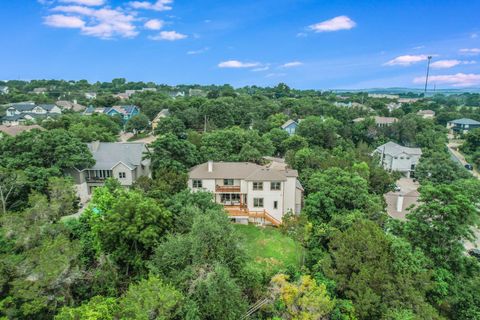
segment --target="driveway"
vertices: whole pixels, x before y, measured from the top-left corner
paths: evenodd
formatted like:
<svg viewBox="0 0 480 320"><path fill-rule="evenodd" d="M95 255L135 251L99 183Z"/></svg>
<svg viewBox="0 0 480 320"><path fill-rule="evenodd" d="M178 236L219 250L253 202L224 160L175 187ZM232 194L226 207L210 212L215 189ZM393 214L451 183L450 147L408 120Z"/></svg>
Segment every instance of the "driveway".
<svg viewBox="0 0 480 320"><path fill-rule="evenodd" d="M458 163L463 167L468 163L463 155L458 151L458 147L462 144L456 141L450 141L447 145L449 151L452 156L452 159ZM477 170L473 169L475 170L469 171L473 175L478 179L480 179L480 174Z"/></svg>

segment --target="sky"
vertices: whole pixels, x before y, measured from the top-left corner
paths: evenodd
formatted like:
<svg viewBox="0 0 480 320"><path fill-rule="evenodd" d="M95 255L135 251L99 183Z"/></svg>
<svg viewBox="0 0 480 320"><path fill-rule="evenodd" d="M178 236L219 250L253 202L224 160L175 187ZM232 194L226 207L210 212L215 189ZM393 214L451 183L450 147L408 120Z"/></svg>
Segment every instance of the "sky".
<svg viewBox="0 0 480 320"><path fill-rule="evenodd" d="M152 81L171 85L182 84L230 84L236 87L249 85L270 86L282 82L299 89L349 89L399 87L423 88L428 56L432 56L430 74L430 88L480 88L480 0L457 1L447 0L361 0L336 1L310 0L125 0L2 0L0 14L0 80L53 79L103 81L121 77L131 81Z"/></svg>

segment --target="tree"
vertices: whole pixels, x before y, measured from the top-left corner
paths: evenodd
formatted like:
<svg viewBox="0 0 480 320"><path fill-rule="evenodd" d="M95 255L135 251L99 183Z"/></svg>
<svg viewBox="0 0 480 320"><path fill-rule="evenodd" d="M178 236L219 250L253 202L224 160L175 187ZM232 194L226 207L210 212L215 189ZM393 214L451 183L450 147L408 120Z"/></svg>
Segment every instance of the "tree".
<svg viewBox="0 0 480 320"><path fill-rule="evenodd" d="M119 299L119 318L124 319L146 320L155 319L179 319L183 318L185 300L181 292L177 291L174 287L164 283L162 280L155 276L151 275L148 279L145 279L136 284L131 284L125 295Z"/></svg>
<svg viewBox="0 0 480 320"><path fill-rule="evenodd" d="M127 131L136 133L137 132L141 132L145 130L149 127L149 120L147 116L143 114L140 113L130 118L126 124L125 128Z"/></svg>
<svg viewBox="0 0 480 320"><path fill-rule="evenodd" d="M199 163L200 158L196 146L191 143L187 140L180 139L171 133L168 133L157 138L152 144L153 154L151 155L152 163L152 168L155 174L161 169L175 169L181 171L186 170Z"/></svg>
<svg viewBox="0 0 480 320"><path fill-rule="evenodd" d="M155 130L155 134L160 135L164 135L168 133L171 133L180 138L185 138L186 134L186 128L183 122L178 118L174 116L167 116L169 117L161 118L159 121L157 126Z"/></svg>
<svg viewBox="0 0 480 320"><path fill-rule="evenodd" d="M464 252L463 241L475 239L471 228L479 223L479 213L477 205L478 198L473 198L479 195L479 185L478 181L467 182L460 181L454 184L427 185L421 186L419 204L411 213L407 215L406 233L412 244L422 249L430 258L436 262L438 266L442 266L449 268L456 265Z"/></svg>
<svg viewBox="0 0 480 320"><path fill-rule="evenodd" d="M337 139L338 141L337 133L339 129L342 124L337 120L330 118L323 119L319 117L309 116L302 121L299 125L297 130L297 134L304 137L308 141L309 145L315 145L320 146L324 148L330 149L337 145Z"/></svg>
<svg viewBox="0 0 480 320"><path fill-rule="evenodd" d="M4 168L0 168L0 201L2 205L2 213L5 214L7 210L11 205L9 202L10 198L18 194L19 190L23 184L21 172L17 171L8 170Z"/></svg>
<svg viewBox="0 0 480 320"><path fill-rule="evenodd" d="M279 128L274 128L267 133L262 136L264 137L271 141L275 149L275 154L281 156L285 154L285 142L289 139L289 135L286 131Z"/></svg>
<svg viewBox="0 0 480 320"><path fill-rule="evenodd" d="M308 276L301 276L300 280L296 283L292 283L288 282L288 276L282 274L278 274L271 279L273 293L276 298L280 302L280 306L278 312L282 319L314 320L317 319L326 319L334 308L335 303L329 296L327 292L326 286L322 284L318 285L315 280Z"/></svg>
<svg viewBox="0 0 480 320"><path fill-rule="evenodd" d="M171 226L171 213L153 199L145 197L137 191L116 190L112 193L105 188L99 188L95 192L90 205L86 210L84 214L90 225L98 246L97 250L110 254L115 262L126 275L141 274L145 271L145 263Z"/></svg>
<svg viewBox="0 0 480 320"><path fill-rule="evenodd" d="M101 296L96 296L84 303L80 306L76 307L63 307L60 311L55 317L55 320L76 320L80 319L93 320L110 320L115 318L119 311L118 302L116 298L108 298Z"/></svg>
<svg viewBox="0 0 480 320"><path fill-rule="evenodd" d="M415 175L422 184L429 182L435 184L450 183L460 179L464 179L471 178L471 175L462 167L451 159L449 154L442 152L434 152L429 154L425 154L420 160L415 170Z"/></svg>

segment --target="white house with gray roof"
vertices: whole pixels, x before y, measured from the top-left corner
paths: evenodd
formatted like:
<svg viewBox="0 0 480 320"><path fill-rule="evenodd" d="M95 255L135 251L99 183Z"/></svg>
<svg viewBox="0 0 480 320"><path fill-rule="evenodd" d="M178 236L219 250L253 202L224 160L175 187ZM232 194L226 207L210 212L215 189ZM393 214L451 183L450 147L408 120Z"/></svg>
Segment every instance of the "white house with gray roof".
<svg viewBox="0 0 480 320"><path fill-rule="evenodd" d="M58 106L51 104L46 104L38 105L33 102L22 102L20 103L13 103L7 105L6 114L2 120L2 124L7 125L18 125L26 123L27 121L34 122L45 119L60 115L62 111Z"/></svg>
<svg viewBox="0 0 480 320"><path fill-rule="evenodd" d="M380 156L380 162L386 171L397 171L401 173L406 175L407 177L411 177L415 170L416 165L417 165L422 154L421 148L416 148L404 147L392 141L378 147L373 153Z"/></svg>
<svg viewBox="0 0 480 320"><path fill-rule="evenodd" d="M95 165L89 168L71 168L68 172L74 179L80 194L84 198L89 196L95 187L103 186L106 179L111 177L117 179L122 186L129 187L141 176L151 177L150 164L150 159L145 159L145 155L149 153L147 146L143 143L109 143L96 141L88 144L87 145L95 161Z"/></svg>
<svg viewBox="0 0 480 320"><path fill-rule="evenodd" d="M215 202L223 205L233 220L243 223L253 222L255 223L279 225L284 215L289 212L300 214L303 200L303 189L298 179L298 171L279 166L262 166L254 163L244 162L216 162L210 161L193 167L190 171L188 185L191 190L196 191L202 190L213 193Z"/></svg>

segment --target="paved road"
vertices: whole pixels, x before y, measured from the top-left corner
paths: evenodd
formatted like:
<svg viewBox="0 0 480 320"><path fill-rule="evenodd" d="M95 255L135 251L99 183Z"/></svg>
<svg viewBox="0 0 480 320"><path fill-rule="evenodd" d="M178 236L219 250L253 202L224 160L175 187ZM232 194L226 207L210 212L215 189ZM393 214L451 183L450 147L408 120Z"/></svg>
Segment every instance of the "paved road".
<svg viewBox="0 0 480 320"><path fill-rule="evenodd" d="M463 167L468 163L465 158L458 150L458 148L460 144L457 142L449 142L447 145L449 151L452 156L452 159L458 163ZM480 173L474 169L475 170L469 171L469 172L477 178L480 179Z"/></svg>

